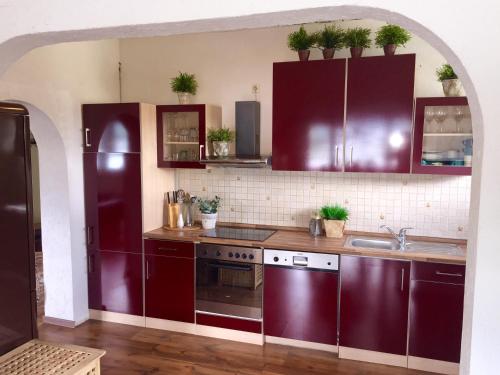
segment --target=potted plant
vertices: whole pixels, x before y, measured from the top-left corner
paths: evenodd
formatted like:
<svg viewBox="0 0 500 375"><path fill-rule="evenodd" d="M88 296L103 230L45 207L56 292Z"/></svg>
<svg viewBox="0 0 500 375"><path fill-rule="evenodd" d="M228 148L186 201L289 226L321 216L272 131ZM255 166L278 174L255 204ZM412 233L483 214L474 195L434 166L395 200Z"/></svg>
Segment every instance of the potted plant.
<svg viewBox="0 0 500 375"><path fill-rule="evenodd" d="M221 128L217 129L210 129L207 136L208 140L212 143L215 156L220 157L224 157L228 156L229 152L229 143L233 141L235 136L235 133L229 129L225 128Z"/></svg>
<svg viewBox="0 0 500 375"><path fill-rule="evenodd" d="M179 103L182 104L189 104L191 95L195 95L197 91L198 85L194 74L179 72L179 75L171 79L171 87L172 91L178 93Z"/></svg>
<svg viewBox="0 0 500 375"><path fill-rule="evenodd" d="M318 48L322 49L324 59L329 59L333 58L335 50L343 47L344 43L344 31L341 29L333 25L334 26L325 26L323 30L316 33L315 38Z"/></svg>
<svg viewBox="0 0 500 375"><path fill-rule="evenodd" d="M444 94L448 97L461 96L463 95L463 88L461 83L453 69L450 64L444 64L436 70L436 74L438 79L442 84Z"/></svg>
<svg viewBox="0 0 500 375"><path fill-rule="evenodd" d="M342 238L346 220L348 220L349 213L347 209L337 204L334 205L326 205L322 207L320 211L320 215L323 219L323 223L327 237Z"/></svg>
<svg viewBox="0 0 500 375"><path fill-rule="evenodd" d="M293 32L288 35L288 45L290 49L298 52L300 62L301 61L308 61L310 53L310 48L314 45L316 34L308 34L302 25L298 31Z"/></svg>
<svg viewBox="0 0 500 375"><path fill-rule="evenodd" d="M411 35L408 31L397 25L392 24L388 24L383 26L377 31L375 41L376 45L384 49L384 53L386 56L390 56L394 55L397 47L399 46L403 46L411 39Z"/></svg>
<svg viewBox="0 0 500 375"><path fill-rule="evenodd" d="M204 199L198 198L197 201L198 207L201 213L202 219L202 227L205 229L214 229L216 224L218 208L220 207L221 203L221 198L217 196L213 199Z"/></svg>
<svg viewBox="0 0 500 375"><path fill-rule="evenodd" d="M357 58L361 57L364 48L369 48L371 44L370 33L372 32L367 28L356 27L347 29L344 36L344 42L345 46L350 48L351 58Z"/></svg>

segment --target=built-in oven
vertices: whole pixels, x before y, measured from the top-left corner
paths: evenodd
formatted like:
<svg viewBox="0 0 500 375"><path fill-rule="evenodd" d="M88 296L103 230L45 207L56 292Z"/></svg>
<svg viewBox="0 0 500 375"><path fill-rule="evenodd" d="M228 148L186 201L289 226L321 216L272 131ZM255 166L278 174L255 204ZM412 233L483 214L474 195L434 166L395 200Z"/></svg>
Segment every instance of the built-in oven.
<svg viewBox="0 0 500 375"><path fill-rule="evenodd" d="M196 251L197 256L196 263L196 307L197 313L252 320L262 321L263 275L263 254L262 249L256 248L210 244L197 244Z"/></svg>

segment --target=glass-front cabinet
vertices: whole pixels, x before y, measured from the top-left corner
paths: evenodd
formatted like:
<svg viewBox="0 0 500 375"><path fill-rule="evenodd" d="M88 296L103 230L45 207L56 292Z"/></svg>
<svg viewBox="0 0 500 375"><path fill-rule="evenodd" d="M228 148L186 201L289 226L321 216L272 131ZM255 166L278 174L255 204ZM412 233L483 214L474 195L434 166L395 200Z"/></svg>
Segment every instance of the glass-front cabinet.
<svg viewBox="0 0 500 375"><path fill-rule="evenodd" d="M202 104L195 104L191 105L163 105L157 106L157 129L158 167L177 168L206 168L198 161L209 156L211 151L207 147L207 133L210 128L221 128L221 111L220 107L213 106Z"/></svg>
<svg viewBox="0 0 500 375"><path fill-rule="evenodd" d="M415 118L414 139L412 172L419 174L471 175L473 137L471 116L466 97L436 97L434 98L417 98L415 106Z"/></svg>

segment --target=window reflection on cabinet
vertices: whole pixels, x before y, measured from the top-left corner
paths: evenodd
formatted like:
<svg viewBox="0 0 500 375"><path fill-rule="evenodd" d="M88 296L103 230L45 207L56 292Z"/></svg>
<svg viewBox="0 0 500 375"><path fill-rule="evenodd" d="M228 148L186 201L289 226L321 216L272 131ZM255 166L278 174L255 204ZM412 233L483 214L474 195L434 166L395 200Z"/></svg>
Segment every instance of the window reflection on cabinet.
<svg viewBox="0 0 500 375"><path fill-rule="evenodd" d="M473 141L471 113L465 97L444 97L440 98L416 98L415 125L413 161L413 173L432 174L470 175L472 162L472 145Z"/></svg>

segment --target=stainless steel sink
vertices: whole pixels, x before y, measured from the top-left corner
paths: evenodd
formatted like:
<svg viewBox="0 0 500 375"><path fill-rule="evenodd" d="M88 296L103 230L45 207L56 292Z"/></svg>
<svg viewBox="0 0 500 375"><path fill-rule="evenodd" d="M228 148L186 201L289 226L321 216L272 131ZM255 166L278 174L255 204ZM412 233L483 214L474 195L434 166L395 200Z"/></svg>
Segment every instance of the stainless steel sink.
<svg viewBox="0 0 500 375"><path fill-rule="evenodd" d="M419 241L408 241L407 246L404 252L419 252L450 255L463 256L465 255L463 249L454 244L446 243L435 243ZM378 250L396 251L400 251L399 243L396 240L377 237L361 236L349 236L346 241L346 246L351 247L366 248Z"/></svg>

